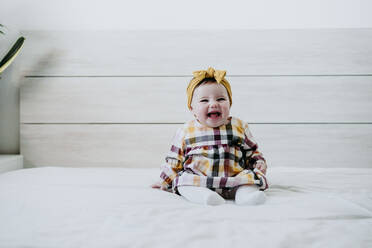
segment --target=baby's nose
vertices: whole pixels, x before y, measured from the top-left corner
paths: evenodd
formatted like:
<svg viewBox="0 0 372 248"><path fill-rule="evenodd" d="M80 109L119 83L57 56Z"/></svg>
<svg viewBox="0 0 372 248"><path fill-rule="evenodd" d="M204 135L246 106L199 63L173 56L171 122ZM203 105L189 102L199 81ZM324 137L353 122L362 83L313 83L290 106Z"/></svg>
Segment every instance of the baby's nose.
<svg viewBox="0 0 372 248"><path fill-rule="evenodd" d="M210 107L216 107L218 104L218 102L214 100L211 100L210 103Z"/></svg>

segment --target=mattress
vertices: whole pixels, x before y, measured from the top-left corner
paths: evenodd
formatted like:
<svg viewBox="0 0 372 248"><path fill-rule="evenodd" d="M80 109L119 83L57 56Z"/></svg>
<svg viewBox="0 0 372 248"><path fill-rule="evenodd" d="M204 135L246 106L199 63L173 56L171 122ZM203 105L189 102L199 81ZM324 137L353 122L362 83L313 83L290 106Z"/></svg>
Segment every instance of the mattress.
<svg viewBox="0 0 372 248"><path fill-rule="evenodd" d="M372 168L342 168L336 169L314 168L271 168L267 174L270 187L266 192L267 203L257 206L239 206L230 201L220 206L207 206L190 203L180 196L151 188L150 185L157 180L160 169L99 168L78 168L45 167L13 171L0 174L0 247L142 247L317 247L372 247Z"/></svg>

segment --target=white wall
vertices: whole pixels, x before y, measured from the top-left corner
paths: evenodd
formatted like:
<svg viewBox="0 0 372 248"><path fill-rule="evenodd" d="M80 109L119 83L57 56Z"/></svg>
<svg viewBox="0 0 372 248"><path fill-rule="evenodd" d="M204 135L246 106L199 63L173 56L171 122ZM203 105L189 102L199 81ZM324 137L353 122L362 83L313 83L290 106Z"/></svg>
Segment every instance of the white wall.
<svg viewBox="0 0 372 248"><path fill-rule="evenodd" d="M130 0L66 0L62 1L42 0L7 0L1 2L0 15L0 22L16 27L21 30L31 30L35 29L46 30L66 29L70 30L93 29L234 29L247 28L251 29L314 28L359 28L372 27L372 1L368 0L242 0L190 0L186 1L164 0Z"/></svg>
<svg viewBox="0 0 372 248"><path fill-rule="evenodd" d="M286 29L351 28L372 28L372 0L231 0L227 1L219 0L156 0L59 0L2 0L0 4L0 23L22 31L33 30L99 30L122 29L175 29L179 30L192 29ZM18 82L13 82L18 75L18 67L14 63L1 78L0 85L0 153L19 153L19 122L19 113ZM22 51L15 63L22 61ZM25 43L29 43L32 39L28 37Z"/></svg>

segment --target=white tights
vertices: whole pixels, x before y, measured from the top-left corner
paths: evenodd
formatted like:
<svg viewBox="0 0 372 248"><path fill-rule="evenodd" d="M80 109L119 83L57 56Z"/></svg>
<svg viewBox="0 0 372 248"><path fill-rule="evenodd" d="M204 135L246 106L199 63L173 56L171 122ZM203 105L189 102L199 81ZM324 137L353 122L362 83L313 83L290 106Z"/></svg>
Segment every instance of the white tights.
<svg viewBox="0 0 372 248"><path fill-rule="evenodd" d="M225 203L225 199L217 193L207 188L194 186L178 186L178 192L184 197L191 202L206 205L220 205ZM264 203L266 199L265 193L258 190L257 186L253 185L242 185L244 186L239 186L236 192L235 197L235 203L239 205L256 205Z"/></svg>

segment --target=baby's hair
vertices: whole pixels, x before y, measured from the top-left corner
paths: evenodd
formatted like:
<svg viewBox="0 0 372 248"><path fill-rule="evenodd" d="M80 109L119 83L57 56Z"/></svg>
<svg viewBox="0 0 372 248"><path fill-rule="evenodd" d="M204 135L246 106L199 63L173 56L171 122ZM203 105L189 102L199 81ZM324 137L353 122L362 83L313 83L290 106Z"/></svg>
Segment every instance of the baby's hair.
<svg viewBox="0 0 372 248"><path fill-rule="evenodd" d="M195 88L195 89L200 86L207 83L217 83L216 79L214 78L206 78L202 80Z"/></svg>

